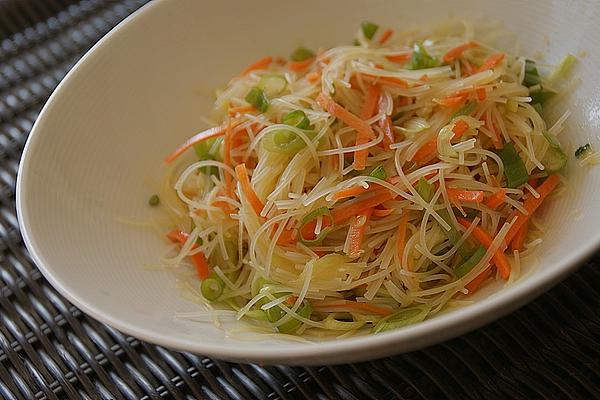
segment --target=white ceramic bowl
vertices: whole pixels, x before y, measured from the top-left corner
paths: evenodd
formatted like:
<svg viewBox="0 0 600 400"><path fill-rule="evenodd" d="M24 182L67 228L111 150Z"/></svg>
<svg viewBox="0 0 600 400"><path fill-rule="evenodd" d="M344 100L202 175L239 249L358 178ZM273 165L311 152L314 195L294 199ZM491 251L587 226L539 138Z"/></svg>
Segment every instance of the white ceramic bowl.
<svg viewBox="0 0 600 400"><path fill-rule="evenodd" d="M573 113L564 136L570 147L589 142L599 148L600 102L598 95L600 54L600 9L594 1L473 1L438 2L426 0L394 1L314 1L208 2L192 0L153 1L108 34L71 71L46 104L31 133L19 169L17 193L18 217L27 247L46 278L70 301L92 316L138 338L172 348L228 360L299 364L339 363L379 357L423 347L466 332L510 312L565 277L600 243L599 169L581 169L572 159L565 173L571 188L568 194L544 208L548 229L537 267L513 287L491 286L481 293L476 304L444 314L423 323L379 335L309 344L268 340L246 342L228 338L210 323L194 323L173 319L176 312L198 310L198 306L183 299L171 273L146 270L144 265L155 264L167 246L155 232L124 225L119 219L148 219L155 211L144 205L152 189L147 178L159 175L163 156L189 136L205 126L199 117L211 107L210 93L249 63L265 54L287 54L300 43L315 48L348 42L362 19L374 20L387 27L429 23L452 14L474 20L481 16L493 17L522 40L524 55L542 51L546 61L556 63L567 53L589 52L575 71L583 82L567 101Z"/></svg>

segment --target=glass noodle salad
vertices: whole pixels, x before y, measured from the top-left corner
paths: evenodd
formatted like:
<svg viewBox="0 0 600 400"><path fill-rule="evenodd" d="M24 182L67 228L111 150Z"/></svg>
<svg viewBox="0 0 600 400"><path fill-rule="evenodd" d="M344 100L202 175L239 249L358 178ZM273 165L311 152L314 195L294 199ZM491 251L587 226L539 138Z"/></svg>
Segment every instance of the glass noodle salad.
<svg viewBox="0 0 600 400"><path fill-rule="evenodd" d="M553 121L544 120L545 107L558 96L574 57L569 55L553 70L517 54L505 53L477 39L467 25L429 34L402 34L391 29L381 30L374 23L362 23L353 44L320 50L300 47L288 59L268 56L251 64L217 93L212 127L193 136L166 158L168 174L159 205L173 217L168 237L177 255L163 261L171 265L191 265L200 281L196 296L212 313L228 313L250 322L256 331L317 337L336 337L385 331L421 321L449 307L470 303L469 296L493 281L511 283L518 278L522 259L529 256L543 239L538 209L565 186L560 173L569 158L559 140L568 112ZM152 197L151 205L159 204L159 197Z"/></svg>

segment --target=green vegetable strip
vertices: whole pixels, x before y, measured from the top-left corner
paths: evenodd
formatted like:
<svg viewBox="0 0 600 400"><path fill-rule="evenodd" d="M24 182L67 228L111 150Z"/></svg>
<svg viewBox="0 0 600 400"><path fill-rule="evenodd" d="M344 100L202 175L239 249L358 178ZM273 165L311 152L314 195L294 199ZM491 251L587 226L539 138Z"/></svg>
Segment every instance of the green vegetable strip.
<svg viewBox="0 0 600 400"><path fill-rule="evenodd" d="M467 274L483 257L486 253L486 249L484 246L480 245L474 253L462 264L455 269L455 273L457 277L461 278Z"/></svg>
<svg viewBox="0 0 600 400"><path fill-rule="evenodd" d="M310 127L310 122L308 118L305 113L301 110L295 110L283 116L282 121L284 124L296 127L300 129L306 129Z"/></svg>
<svg viewBox="0 0 600 400"><path fill-rule="evenodd" d="M544 130L542 131L544 138L549 142L549 147L544 155L541 162L544 166L546 171L550 173L557 172L564 168L567 162L567 157L562 147L555 136Z"/></svg>
<svg viewBox="0 0 600 400"><path fill-rule="evenodd" d="M268 108L269 102L263 90L257 87L253 87L246 96L245 100L252 105L261 112L265 112Z"/></svg>
<svg viewBox="0 0 600 400"><path fill-rule="evenodd" d="M294 318L293 318L286 322L276 327L280 333L293 333L301 326L302 322ZM277 305L266 310L267 319L271 322L274 323L278 321L287 314ZM303 302L297 311L298 315L308 319L312 313L312 306L307 302ZM287 295L282 293L277 295Z"/></svg>
<svg viewBox="0 0 600 400"><path fill-rule="evenodd" d="M469 115L475 110L476 106L476 102L474 101L469 101L461 108L457 111L450 117L450 121L451 121L455 118L461 116L467 116Z"/></svg>
<svg viewBox="0 0 600 400"><path fill-rule="evenodd" d="M372 332L375 334L394 329L412 324L423 321L429 312L429 308L424 306L419 307L412 307L401 310L396 313L383 318L374 326Z"/></svg>
<svg viewBox="0 0 600 400"><path fill-rule="evenodd" d="M261 142L267 151L283 154L291 155L306 147L306 142L293 131L282 129L268 133ZM311 141L316 136L316 132L306 132L306 134Z"/></svg>
<svg viewBox="0 0 600 400"><path fill-rule="evenodd" d="M218 276L213 274L208 278L202 281L201 286L201 293L206 299L210 301L214 301L218 299L222 295L224 288L224 283Z"/></svg>
<svg viewBox="0 0 600 400"><path fill-rule="evenodd" d="M455 228L447 210L441 210L437 212L451 228L451 229L447 231L444 229L442 229L451 243L456 246L460 240L462 236L460 232ZM457 250L458 254L464 259L468 259L472 254L472 250L470 245L465 241Z"/></svg>
<svg viewBox="0 0 600 400"><path fill-rule="evenodd" d="M383 166L380 165L373 169L369 175L369 176L374 177L379 179L384 180L387 178L387 174Z"/></svg>
<svg viewBox="0 0 600 400"><path fill-rule="evenodd" d="M361 27L363 34L366 38L370 40L373 38L379 27L377 24L371 22L365 21L361 23Z"/></svg>
<svg viewBox="0 0 600 400"><path fill-rule="evenodd" d="M298 237L301 242L306 245L316 245L321 243L333 228L333 218L330 210L326 207L321 207L314 210L310 213L305 216L301 221L301 225L299 229ZM326 227L323 227L315 239L310 240L303 237L303 229L307 224L321 216L324 217L329 218L330 222L330 225Z"/></svg>
<svg viewBox="0 0 600 400"><path fill-rule="evenodd" d="M421 177L418 182L416 188L415 188L418 194L428 203L430 202L433 197L434 191L434 185L428 182L428 180L423 177Z"/></svg>
<svg viewBox="0 0 600 400"><path fill-rule="evenodd" d="M424 48L422 44L416 43L413 48L413 51L410 64L409 69L415 70L436 67L440 65L439 60L429 55L425 48Z"/></svg>
<svg viewBox="0 0 600 400"><path fill-rule="evenodd" d="M541 80L535 61L529 60L525 60L525 72L523 82L523 86L530 87L536 85L541 84Z"/></svg>
<svg viewBox="0 0 600 400"><path fill-rule="evenodd" d="M299 46L299 47L295 49L293 53L291 54L290 59L297 62L300 61L304 61L315 56L314 52L302 46Z"/></svg>
<svg viewBox="0 0 600 400"><path fill-rule="evenodd" d="M502 160L504 165L504 174L507 180L507 186L510 188L515 188L527 182L528 176L524 163L516 151L512 142L509 142L505 144L504 148L498 151L497 153Z"/></svg>

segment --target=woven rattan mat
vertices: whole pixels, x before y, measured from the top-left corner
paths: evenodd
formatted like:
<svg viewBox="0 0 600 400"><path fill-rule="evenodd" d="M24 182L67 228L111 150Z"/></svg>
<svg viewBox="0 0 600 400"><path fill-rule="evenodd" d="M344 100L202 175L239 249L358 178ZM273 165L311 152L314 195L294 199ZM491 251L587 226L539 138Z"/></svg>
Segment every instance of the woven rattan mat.
<svg viewBox="0 0 600 400"><path fill-rule="evenodd" d="M174 352L127 336L88 317L61 297L41 276L23 245L15 213L15 180L20 153L39 110L53 89L82 54L117 23L148 0L0 0L0 395L7 399L111 399L115 398L134 399L162 398L185 399L394 399L469 399L518 399L600 398L600 273L597 269L599 254L564 282L523 309L484 328L451 341L416 352L381 360L351 365L303 368L279 366L240 365L218 361L191 354Z"/></svg>

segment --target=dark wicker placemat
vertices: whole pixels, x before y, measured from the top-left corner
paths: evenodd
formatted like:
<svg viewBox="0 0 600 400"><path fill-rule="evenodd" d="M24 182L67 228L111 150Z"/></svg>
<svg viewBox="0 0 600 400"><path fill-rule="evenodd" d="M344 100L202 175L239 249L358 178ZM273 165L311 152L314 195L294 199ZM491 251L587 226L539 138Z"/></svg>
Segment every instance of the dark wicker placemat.
<svg viewBox="0 0 600 400"><path fill-rule="evenodd" d="M600 398L600 274L596 268L600 261L600 253L564 282L523 309L473 333L424 350L386 359L352 365L303 368L280 366L239 365L168 350L127 336L88 317L61 297L44 279L34 265L23 245L15 214L15 180L18 162L25 140L41 107L53 89L81 55L106 32L148 0L0 0L0 395L7 399L112 398L138 399L159 398L190 399L301 399L406 399L471 398L475 399Z"/></svg>

